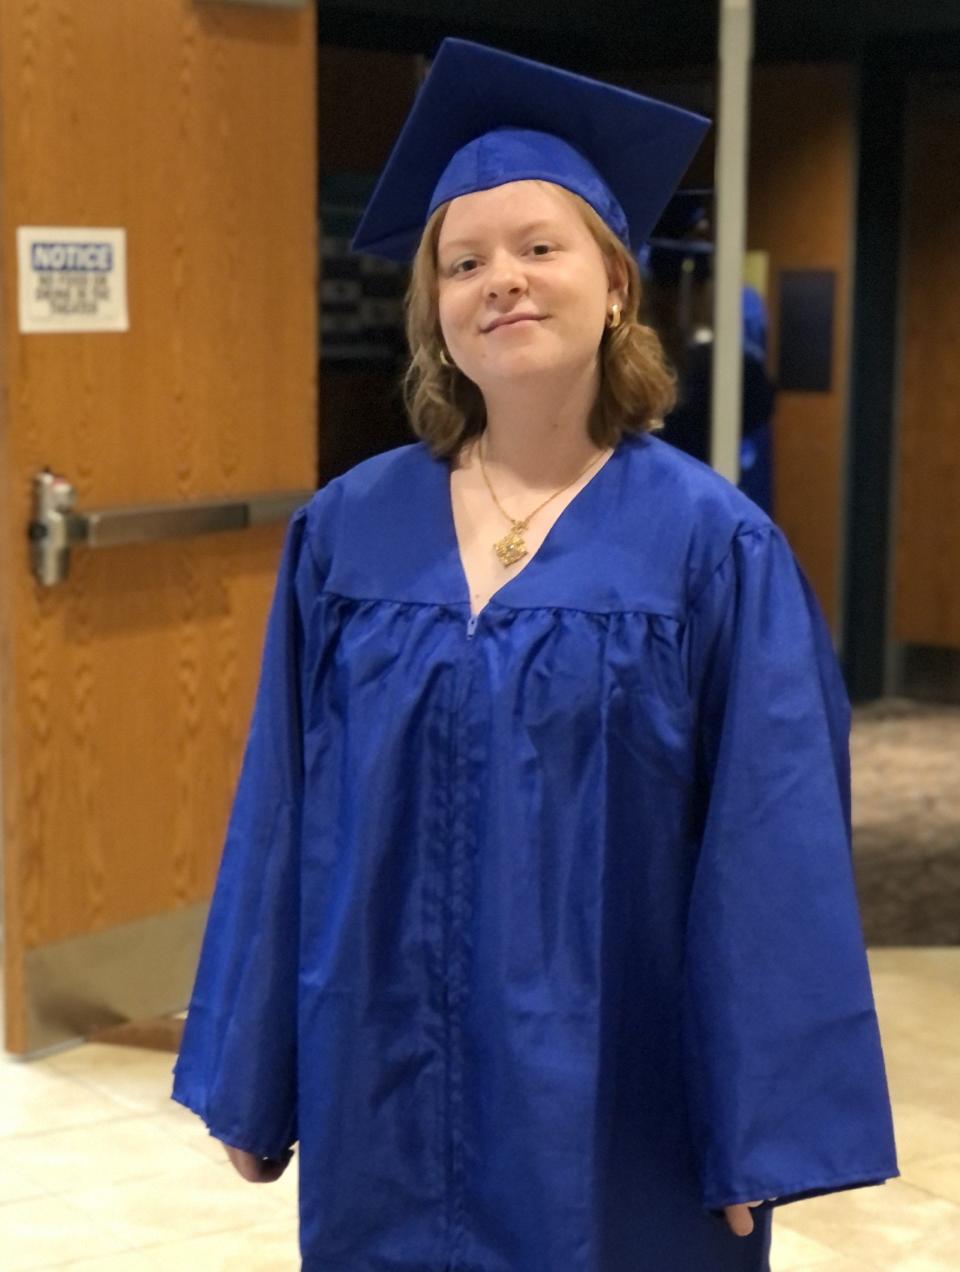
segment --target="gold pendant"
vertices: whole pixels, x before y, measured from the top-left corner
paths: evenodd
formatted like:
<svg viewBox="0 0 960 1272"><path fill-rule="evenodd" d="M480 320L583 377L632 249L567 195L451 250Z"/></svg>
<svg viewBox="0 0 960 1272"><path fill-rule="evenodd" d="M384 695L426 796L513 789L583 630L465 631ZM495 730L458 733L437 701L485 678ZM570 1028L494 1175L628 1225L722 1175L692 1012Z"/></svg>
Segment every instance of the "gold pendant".
<svg viewBox="0 0 960 1272"><path fill-rule="evenodd" d="M499 558L505 567L509 566L527 554L527 550L522 537L522 530L526 528L526 522L515 522L510 532L502 539L496 542L493 546Z"/></svg>

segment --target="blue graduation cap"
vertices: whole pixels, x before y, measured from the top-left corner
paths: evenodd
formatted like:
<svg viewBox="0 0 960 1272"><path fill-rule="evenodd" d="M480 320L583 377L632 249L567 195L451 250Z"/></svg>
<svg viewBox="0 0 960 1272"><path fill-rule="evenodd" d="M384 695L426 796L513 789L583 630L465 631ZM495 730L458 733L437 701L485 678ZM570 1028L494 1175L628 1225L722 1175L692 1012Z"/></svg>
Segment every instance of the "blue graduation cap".
<svg viewBox="0 0 960 1272"><path fill-rule="evenodd" d="M466 40L447 38L442 42L362 216L351 248L399 262L412 259L427 220L441 202L516 180L545 179L581 196L626 244L636 250L644 243L691 161L711 123L707 118L622 88Z"/></svg>

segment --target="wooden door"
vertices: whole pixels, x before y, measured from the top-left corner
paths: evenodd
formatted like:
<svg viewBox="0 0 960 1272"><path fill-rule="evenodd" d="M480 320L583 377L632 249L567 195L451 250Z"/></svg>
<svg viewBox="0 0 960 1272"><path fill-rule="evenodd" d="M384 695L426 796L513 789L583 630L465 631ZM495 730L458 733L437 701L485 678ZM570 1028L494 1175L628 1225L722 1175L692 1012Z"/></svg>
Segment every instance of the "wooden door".
<svg viewBox="0 0 960 1272"><path fill-rule="evenodd" d="M186 0L0 0L0 215L2 219L0 371L0 638L6 1047L30 1053L106 1025L184 1006L249 718L284 523L136 546L72 550L67 580L45 588L30 573L26 541L33 475L45 465L74 484L77 509L176 502L314 487L316 468L316 43L314 10ZM17 226L126 228L129 330L61 333L20 331L18 317Z"/></svg>
<svg viewBox="0 0 960 1272"><path fill-rule="evenodd" d="M898 643L960 650L960 428L958 354L960 331L960 74L920 79L911 89L908 108L903 278L893 574L892 639Z"/></svg>
<svg viewBox="0 0 960 1272"><path fill-rule="evenodd" d="M836 630L840 590L840 564L843 553L843 457L846 401L848 389L849 296L854 267L852 226L855 218L856 111L856 71L850 64L796 64L758 65L753 74L749 206L749 246L767 254L770 272L769 364L774 380L779 375L781 286L785 271L830 271L835 277L831 385L826 391L778 390L773 425L774 517L788 537L812 583L828 621Z"/></svg>

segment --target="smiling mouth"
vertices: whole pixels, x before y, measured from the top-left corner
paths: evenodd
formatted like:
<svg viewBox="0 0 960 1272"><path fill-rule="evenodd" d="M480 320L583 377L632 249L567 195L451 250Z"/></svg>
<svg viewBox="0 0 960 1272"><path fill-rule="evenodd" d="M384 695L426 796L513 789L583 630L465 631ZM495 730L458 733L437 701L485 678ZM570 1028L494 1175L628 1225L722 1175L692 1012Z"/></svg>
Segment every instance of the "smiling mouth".
<svg viewBox="0 0 960 1272"><path fill-rule="evenodd" d="M501 322L486 330L486 334L490 334L495 331L503 328L521 325L532 322L538 322L543 319L539 317L523 317L525 318L514 319L507 322Z"/></svg>

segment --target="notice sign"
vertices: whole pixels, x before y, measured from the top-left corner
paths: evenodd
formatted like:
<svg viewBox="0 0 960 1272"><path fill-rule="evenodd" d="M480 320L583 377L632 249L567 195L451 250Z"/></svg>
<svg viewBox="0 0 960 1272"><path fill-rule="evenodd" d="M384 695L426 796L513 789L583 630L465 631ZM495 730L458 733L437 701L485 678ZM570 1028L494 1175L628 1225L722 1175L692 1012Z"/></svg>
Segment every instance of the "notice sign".
<svg viewBox="0 0 960 1272"><path fill-rule="evenodd" d="M19 281L19 319L21 332L125 331L129 329L126 288L126 232L123 228L44 227L21 226L16 229Z"/></svg>

